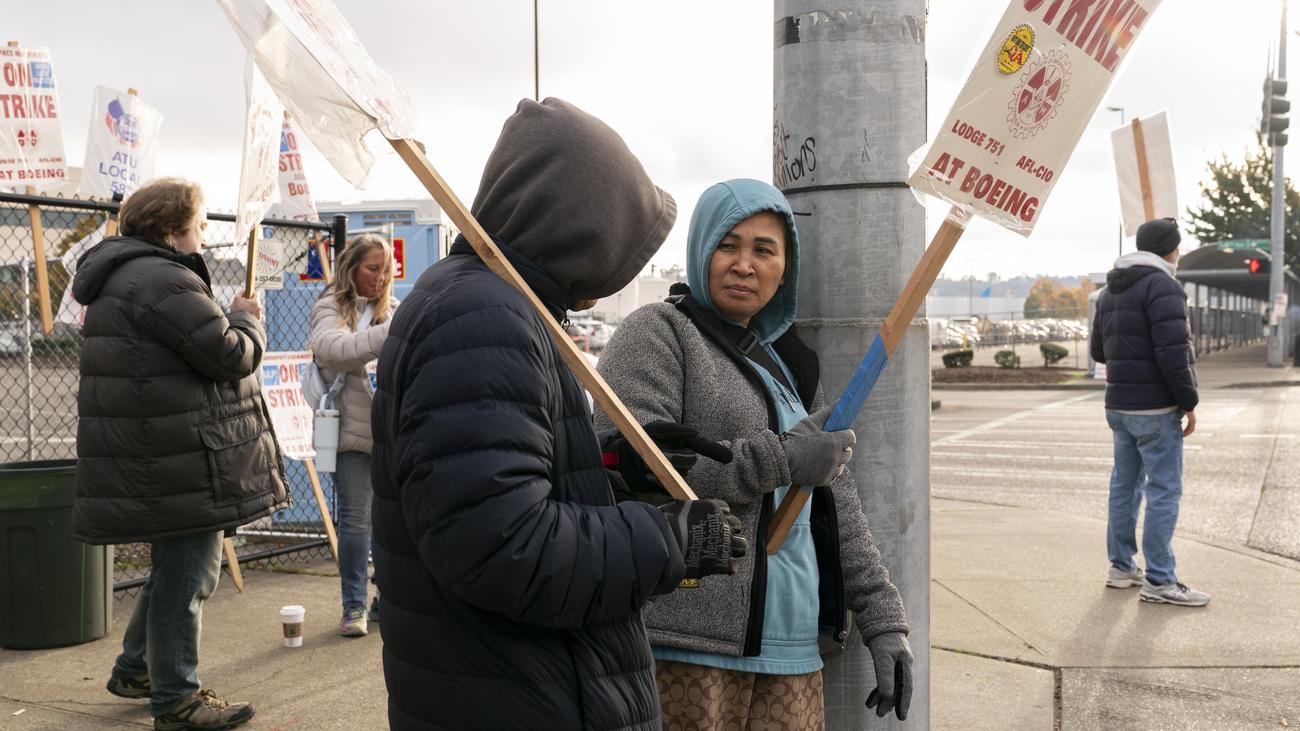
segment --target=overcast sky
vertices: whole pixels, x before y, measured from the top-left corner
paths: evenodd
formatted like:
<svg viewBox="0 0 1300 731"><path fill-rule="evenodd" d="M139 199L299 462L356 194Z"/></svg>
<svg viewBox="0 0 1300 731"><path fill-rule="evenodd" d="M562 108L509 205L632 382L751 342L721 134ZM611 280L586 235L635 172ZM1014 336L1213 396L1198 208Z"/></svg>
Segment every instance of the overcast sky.
<svg viewBox="0 0 1300 731"><path fill-rule="evenodd" d="M773 4L754 0L661 0L637 3L590 0L540 0L541 94L562 97L599 116L621 133L655 180L680 202L679 222L655 263L684 263L686 221L700 192L715 181L740 176L771 180ZM1121 75L1065 168L1032 237L1027 240L977 219L944 270L947 276L1036 273L1063 275L1105 271L1116 254L1119 207L1108 135L1120 118L1104 106L1123 106L1128 118L1169 111L1181 208L1198 204L1207 161L1225 153L1238 158L1254 143L1269 47L1277 41L1278 0L1165 0L1145 30ZM68 160L76 166L83 157L94 85L135 89L164 114L156 174L185 176L203 184L213 208L232 209L236 198L243 119L243 49L216 3L210 0L128 0L114 4L85 0L46 0L25 12L6 14L5 39L50 48L55 63ZM463 200L472 200L483 164L504 121L521 97L533 95L532 0L401 2L397 0L336 0L372 55L414 101L417 135L426 145L429 157ZM927 36L930 131L941 123L1007 0L930 0ZM366 190L355 190L309 147L303 160L317 201L424 196L424 190L395 156L384 148ZM948 206L929 203L928 230L932 235Z"/></svg>

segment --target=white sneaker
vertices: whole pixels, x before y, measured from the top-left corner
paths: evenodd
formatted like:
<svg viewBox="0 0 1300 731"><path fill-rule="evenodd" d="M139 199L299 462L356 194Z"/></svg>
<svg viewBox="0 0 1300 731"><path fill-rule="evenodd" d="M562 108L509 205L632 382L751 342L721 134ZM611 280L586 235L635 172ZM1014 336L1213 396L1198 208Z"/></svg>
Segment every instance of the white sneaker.
<svg viewBox="0 0 1300 731"><path fill-rule="evenodd" d="M1141 568L1136 567L1130 571L1122 571L1112 566L1109 571L1108 577L1106 581L1106 587L1123 589L1142 585L1144 581L1145 575Z"/></svg>
<svg viewBox="0 0 1300 731"><path fill-rule="evenodd" d="M1170 604L1179 606L1198 607L1207 605L1211 599L1208 594L1193 590L1181 583L1162 585L1156 585L1146 579L1139 596L1140 600L1145 602Z"/></svg>

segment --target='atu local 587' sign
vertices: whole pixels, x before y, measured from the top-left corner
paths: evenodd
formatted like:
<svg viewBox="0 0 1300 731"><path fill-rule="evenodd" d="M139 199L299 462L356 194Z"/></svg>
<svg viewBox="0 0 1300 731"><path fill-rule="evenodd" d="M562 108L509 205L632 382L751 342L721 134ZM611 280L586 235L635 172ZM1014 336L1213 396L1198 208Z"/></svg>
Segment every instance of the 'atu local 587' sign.
<svg viewBox="0 0 1300 731"><path fill-rule="evenodd" d="M908 182L916 189L965 208L1022 235L1029 236L1054 185L1126 55L1160 0L1015 0L1009 5L921 164Z"/></svg>

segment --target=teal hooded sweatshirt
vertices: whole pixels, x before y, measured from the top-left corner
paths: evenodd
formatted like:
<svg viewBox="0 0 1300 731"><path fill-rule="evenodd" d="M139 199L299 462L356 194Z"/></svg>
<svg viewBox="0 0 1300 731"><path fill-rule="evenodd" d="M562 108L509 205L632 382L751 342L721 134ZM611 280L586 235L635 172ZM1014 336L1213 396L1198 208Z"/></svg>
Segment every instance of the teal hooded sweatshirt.
<svg viewBox="0 0 1300 731"><path fill-rule="evenodd" d="M779 553L769 557L761 654L756 657L735 657L655 646L655 658L734 670L777 675L801 675L822 669L818 645L818 596L819 573L809 523L811 502L804 505ZM695 300L721 316L710 299L708 285L709 262L722 237L745 218L769 210L784 219L786 231L785 280L762 310L752 318L748 326L772 360L782 369L787 383L795 380L772 346L795 320L799 243L793 213L784 195L771 185L752 179L738 179L716 184L703 193L692 215L688 236L688 283ZM776 404L779 431L784 433L807 415L801 400L761 365L750 360ZM779 504L788 488L778 488L773 499ZM763 550L762 542L751 539L752 550Z"/></svg>

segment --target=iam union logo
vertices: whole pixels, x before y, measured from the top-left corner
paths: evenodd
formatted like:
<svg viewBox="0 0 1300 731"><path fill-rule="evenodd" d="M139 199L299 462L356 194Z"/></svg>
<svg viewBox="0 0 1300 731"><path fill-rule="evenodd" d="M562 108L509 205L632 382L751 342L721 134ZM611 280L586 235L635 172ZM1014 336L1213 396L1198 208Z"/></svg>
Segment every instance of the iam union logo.
<svg viewBox="0 0 1300 731"><path fill-rule="evenodd" d="M108 128L121 144L132 147L137 147L140 143L139 119L134 115L127 113L118 98L114 98L108 105L105 121Z"/></svg>
<svg viewBox="0 0 1300 731"><path fill-rule="evenodd" d="M1009 111L1007 118L1009 129L1016 138L1025 139L1032 137L1047 126L1056 115L1069 89L1070 61L1065 50L1058 49L1046 53L1026 67L1008 105Z"/></svg>

